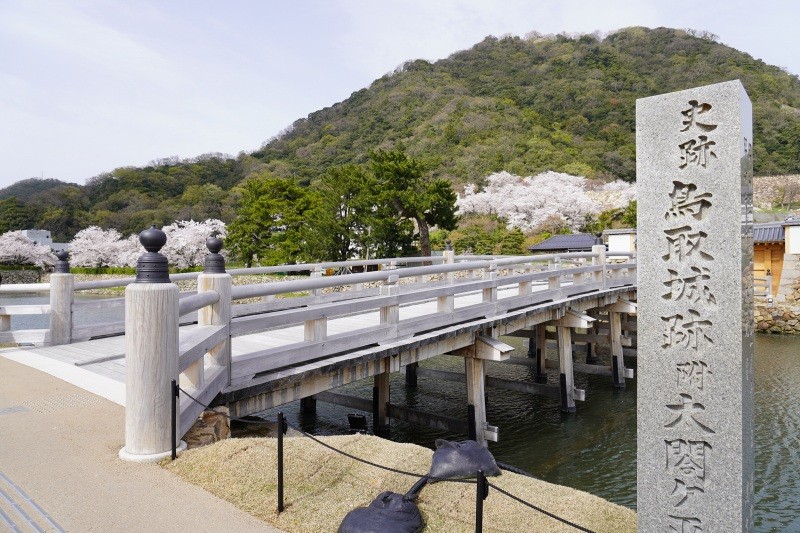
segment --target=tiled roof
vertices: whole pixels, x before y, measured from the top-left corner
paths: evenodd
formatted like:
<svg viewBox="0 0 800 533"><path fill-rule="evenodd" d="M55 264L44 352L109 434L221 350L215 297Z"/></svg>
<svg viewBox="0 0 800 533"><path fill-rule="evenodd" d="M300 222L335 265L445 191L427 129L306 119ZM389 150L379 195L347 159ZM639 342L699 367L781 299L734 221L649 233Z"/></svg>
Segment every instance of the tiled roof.
<svg viewBox="0 0 800 533"><path fill-rule="evenodd" d="M783 242L785 238L785 234L783 224L782 222L771 222L769 223L757 223L753 225L754 235L754 243L762 243Z"/></svg>
<svg viewBox="0 0 800 533"><path fill-rule="evenodd" d="M529 251L536 251L581 250L590 250L595 243L595 236L590 234L571 234L569 235L555 235L536 245L529 247Z"/></svg>

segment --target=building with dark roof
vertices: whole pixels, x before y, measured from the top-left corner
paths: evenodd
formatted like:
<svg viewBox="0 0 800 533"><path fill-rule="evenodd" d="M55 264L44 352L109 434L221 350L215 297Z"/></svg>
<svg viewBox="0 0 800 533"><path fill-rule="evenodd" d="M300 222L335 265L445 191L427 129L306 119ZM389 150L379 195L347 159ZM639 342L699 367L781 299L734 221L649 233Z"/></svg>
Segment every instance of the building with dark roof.
<svg viewBox="0 0 800 533"><path fill-rule="evenodd" d="M529 247L529 251L533 253L554 253L577 252L584 252L591 251L593 245L597 244L597 238L594 234L580 234L555 235L538 244Z"/></svg>

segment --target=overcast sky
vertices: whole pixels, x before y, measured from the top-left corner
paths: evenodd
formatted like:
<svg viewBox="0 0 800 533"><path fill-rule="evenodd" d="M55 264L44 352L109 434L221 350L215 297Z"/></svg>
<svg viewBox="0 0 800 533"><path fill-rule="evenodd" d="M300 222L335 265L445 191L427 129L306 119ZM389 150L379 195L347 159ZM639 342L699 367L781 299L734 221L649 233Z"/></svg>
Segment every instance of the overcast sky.
<svg viewBox="0 0 800 533"><path fill-rule="evenodd" d="M800 37L795 27L800 19L800 3L795 0L765 0L755 3L736 0L683 1L563 0L273 0L187 1L0 0L0 188L33 176L83 183L86 179L121 166L139 166L166 156L192 157L203 153L252 151L295 120L340 101L410 58L440 59L470 47L489 35L605 31L636 25L700 29L719 35L720 41L796 74L800 73Z"/></svg>

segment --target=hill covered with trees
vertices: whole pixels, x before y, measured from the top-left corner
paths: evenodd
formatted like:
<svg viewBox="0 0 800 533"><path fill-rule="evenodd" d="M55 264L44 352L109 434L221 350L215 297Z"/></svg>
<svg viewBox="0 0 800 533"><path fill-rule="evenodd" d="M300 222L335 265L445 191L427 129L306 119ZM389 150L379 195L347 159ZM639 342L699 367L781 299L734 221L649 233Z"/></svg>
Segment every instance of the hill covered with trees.
<svg viewBox="0 0 800 533"><path fill-rule="evenodd" d="M431 178L445 178L459 191L469 182L482 186L489 175L503 171L527 177L549 170L605 180L635 180L635 98L740 78L754 103L756 175L800 174L800 78L715 41L711 35L672 29L627 28L609 35L489 37L473 47L433 63L422 60L411 61L339 103L304 117L251 154L241 153L236 157L210 154L187 160L165 159L140 168L124 167L93 177L84 186L29 179L0 191L0 232L33 227L51 230L55 240L67 241L78 231L91 225L117 229L124 234L136 232L152 223L167 225L176 220L218 218L232 223L243 196L246 179L285 178L305 186L317 181L331 169L351 164L366 165L374 150L400 150L422 163Z"/></svg>

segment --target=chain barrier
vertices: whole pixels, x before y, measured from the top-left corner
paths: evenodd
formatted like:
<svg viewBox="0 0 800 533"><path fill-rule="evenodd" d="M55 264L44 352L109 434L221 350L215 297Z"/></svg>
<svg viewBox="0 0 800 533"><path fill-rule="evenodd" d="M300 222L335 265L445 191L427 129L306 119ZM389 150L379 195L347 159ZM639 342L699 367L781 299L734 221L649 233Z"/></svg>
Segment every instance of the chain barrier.
<svg viewBox="0 0 800 533"><path fill-rule="evenodd" d="M480 480L439 478L385 466L355 456L347 452L335 448L303 430L288 423L282 413L279 413L279 419L278 426L283 421L283 428L278 428L279 438L286 432L287 428L291 428L320 445L328 449L351 459L383 470L402 475L426 479L430 481L440 481L478 485L480 503L476 502L476 509L481 508L480 514L476 514L476 520L482 521L482 502L488 494L489 487L525 506L530 508L564 524L586 533L594 533L593 531L554 514L534 505L488 481L481 471L479 478L483 478L483 484ZM225 413L217 413L232 421L237 421L259 425L272 425L272 422L239 418L235 418ZM209 407L175 384L175 395L181 392L208 411ZM283 502L282 494L279 494L279 512L283 511ZM282 475L282 460L279 460L279 465ZM279 446L282 456L282 441ZM482 483L484 486L483 491L479 490ZM282 481L279 485L282 490ZM535 477L526 473L529 477Z"/></svg>
<svg viewBox="0 0 800 533"><path fill-rule="evenodd" d="M493 484L487 480L488 486L496 490L502 494L518 502L551 518L581 531L589 533L595 533L591 530L583 527L568 520L562 518L556 515L538 507Z"/></svg>

